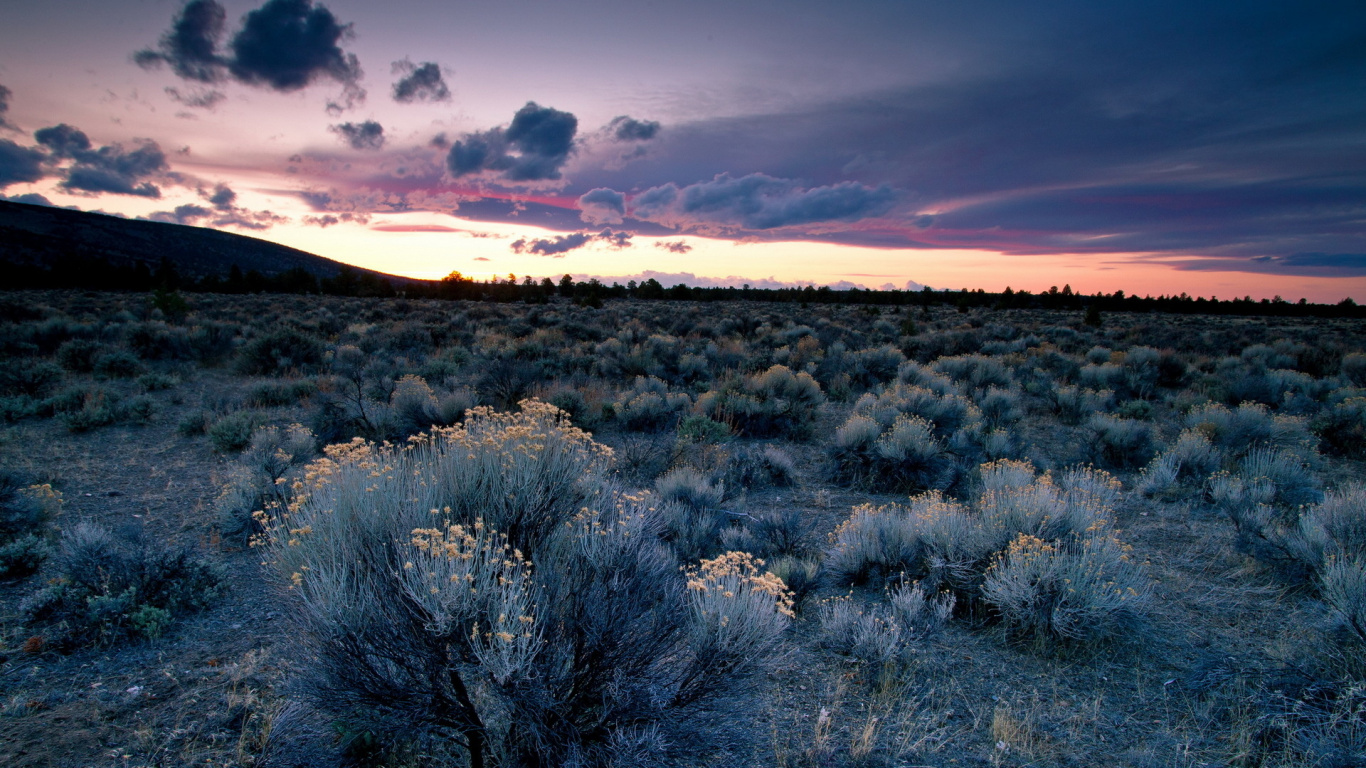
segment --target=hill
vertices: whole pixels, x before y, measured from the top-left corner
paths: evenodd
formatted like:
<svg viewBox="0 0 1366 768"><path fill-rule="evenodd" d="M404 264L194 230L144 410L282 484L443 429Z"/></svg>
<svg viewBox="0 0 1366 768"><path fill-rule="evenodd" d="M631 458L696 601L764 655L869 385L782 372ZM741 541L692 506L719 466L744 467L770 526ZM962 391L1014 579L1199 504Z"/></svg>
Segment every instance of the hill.
<svg viewBox="0 0 1366 768"><path fill-rule="evenodd" d="M152 271L167 259L181 275L194 279L226 277L234 265L244 272L255 271L266 277L300 270L320 279L337 277L345 268L355 274L385 279L397 285L422 282L352 267L314 254L251 237L200 227L122 218L110 215L4 201L0 201L0 261L11 267L50 269L61 264L103 262L117 269L144 267Z"/></svg>

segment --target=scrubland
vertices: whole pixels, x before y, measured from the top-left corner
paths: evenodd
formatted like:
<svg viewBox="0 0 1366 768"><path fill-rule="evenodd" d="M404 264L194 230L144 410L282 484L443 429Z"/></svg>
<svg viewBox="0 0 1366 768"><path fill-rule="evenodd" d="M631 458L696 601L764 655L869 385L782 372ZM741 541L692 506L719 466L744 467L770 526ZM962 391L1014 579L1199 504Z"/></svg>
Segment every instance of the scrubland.
<svg viewBox="0 0 1366 768"><path fill-rule="evenodd" d="M1056 311L612 300L597 306L264 295L176 297L52 291L8 293L0 301L0 754L4 765L898 766L1360 766L1366 761L1366 330L1357 320L1217 317Z"/></svg>

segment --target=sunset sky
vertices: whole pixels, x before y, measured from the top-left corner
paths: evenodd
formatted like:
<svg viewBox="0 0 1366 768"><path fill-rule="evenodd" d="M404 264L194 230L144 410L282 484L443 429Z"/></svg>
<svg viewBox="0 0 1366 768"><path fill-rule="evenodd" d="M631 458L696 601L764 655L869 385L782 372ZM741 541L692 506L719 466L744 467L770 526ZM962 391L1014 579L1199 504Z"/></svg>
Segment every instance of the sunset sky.
<svg viewBox="0 0 1366 768"><path fill-rule="evenodd" d="M1075 291L1366 300L1366 2L968 2L771 0L694 1L512 0L468 4L430 0L196 0L8 2L0 14L0 197L220 228L271 240L358 265L415 277L575 274L622 280L653 274L663 282L840 285L1041 290L1069 283Z"/></svg>

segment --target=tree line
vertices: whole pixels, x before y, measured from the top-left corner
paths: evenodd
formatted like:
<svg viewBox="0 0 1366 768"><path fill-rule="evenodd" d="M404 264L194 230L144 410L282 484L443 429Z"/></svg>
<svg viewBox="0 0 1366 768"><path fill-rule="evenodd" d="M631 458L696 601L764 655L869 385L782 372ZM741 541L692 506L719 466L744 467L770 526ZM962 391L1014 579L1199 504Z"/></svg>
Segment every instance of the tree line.
<svg viewBox="0 0 1366 768"><path fill-rule="evenodd" d="M0 262L3 289L78 289L132 292L169 291L237 294L256 293L318 294L359 297L395 297L536 303L567 299L583 306L600 307L604 301L623 299L708 302L735 301L911 307L953 306L963 312L978 309L1086 310L1089 322L1098 322L1101 312L1145 312L1250 316L1366 318L1366 310L1348 297L1335 304L1317 304L1302 298L1293 302L1277 296L1271 299L1196 297L1185 294L1140 297L1123 292L1087 294L1075 292L1067 285L1036 293L1008 288L998 294L981 289L935 290L928 287L918 290L835 289L828 286L765 288L742 286L693 287L680 283L667 288L656 279L606 284L595 278L577 281L567 274L559 279L509 276L479 281L455 271L439 281L384 277L342 265L333 276L320 277L300 267L272 274L231 266L227 275L185 276L167 259L154 268L145 262L123 266L90 255L59 258L48 267Z"/></svg>

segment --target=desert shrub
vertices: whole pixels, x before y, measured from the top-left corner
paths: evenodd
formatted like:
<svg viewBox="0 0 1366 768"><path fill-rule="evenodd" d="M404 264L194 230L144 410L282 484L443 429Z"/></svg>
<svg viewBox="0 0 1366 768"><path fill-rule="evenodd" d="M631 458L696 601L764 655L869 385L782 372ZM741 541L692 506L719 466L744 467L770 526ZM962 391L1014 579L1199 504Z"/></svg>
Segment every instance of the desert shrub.
<svg viewBox="0 0 1366 768"><path fill-rule="evenodd" d="M1291 358L1279 359L1274 354L1270 359L1256 356L1222 359L1216 367L1216 374L1222 386L1225 399L1230 403L1253 402L1284 409L1305 410L1320 398L1327 386L1327 382L1318 382L1312 376L1290 369L1295 364Z"/></svg>
<svg viewBox="0 0 1366 768"><path fill-rule="evenodd" d="M543 403L526 402L520 415L476 409L465 422L398 449L359 442L331 447L313 472L303 501L273 520L263 542L300 621L300 690L329 715L387 740L421 743L429 754L463 752L468 763L610 765L612 748L643 727L658 727L665 754L651 756L654 763L713 748L709 717L777 652L792 608L783 584L744 553L729 553L683 570L657 537L660 512L642 499L614 492L603 480L609 453ZM724 720L742 717L753 707L726 706Z"/></svg>
<svg viewBox="0 0 1366 768"><path fill-rule="evenodd" d="M209 427L213 422L213 415L209 410L199 409L191 412L182 418L177 424L177 433L184 437L192 437L206 434Z"/></svg>
<svg viewBox="0 0 1366 768"><path fill-rule="evenodd" d="M914 656L916 643L934 635L944 626L952 612L955 599L950 593L929 599L918 585L904 584L890 591L886 605L876 603L861 605L848 596L831 598L822 603L818 617L820 628L820 644L841 655L847 656L867 666L872 671L871 682L884 683L894 679Z"/></svg>
<svg viewBox="0 0 1366 768"><path fill-rule="evenodd" d="M1234 409L1215 403L1196 407L1187 414L1185 426L1199 430L1208 436L1217 446L1235 456L1240 456L1256 446L1285 449L1299 449L1313 444L1305 420L1298 417L1270 413L1266 406L1258 403L1244 402Z"/></svg>
<svg viewBox="0 0 1366 768"><path fill-rule="evenodd" d="M1366 556L1366 486L1355 484L1327 493L1321 503L1308 508L1300 515L1291 541L1295 556L1312 571L1321 571L1330 560L1349 561Z"/></svg>
<svg viewBox="0 0 1366 768"><path fill-rule="evenodd" d="M918 385L898 383L875 395L867 392L855 402L853 413L873 419L884 428L890 427L900 415L917 416L932 423L937 435L944 438L978 420L982 415L968 398L961 396L951 388L939 391ZM1002 406L1009 408L1010 403L1001 402Z"/></svg>
<svg viewBox="0 0 1366 768"><path fill-rule="evenodd" d="M996 387L988 387L984 394L977 400L977 405L980 410L985 425L992 428L1008 427L1016 423L1023 417L1023 413L1018 392Z"/></svg>
<svg viewBox="0 0 1366 768"><path fill-rule="evenodd" d="M659 538L680 562L693 562L718 555L726 550L722 539L744 532L733 527L731 517L714 509L699 509L688 504L663 502L659 508Z"/></svg>
<svg viewBox="0 0 1366 768"><path fill-rule="evenodd" d="M1114 411L1116 418L1146 421L1151 421L1153 414L1153 405L1146 400L1134 399L1119 404Z"/></svg>
<svg viewBox="0 0 1366 768"><path fill-rule="evenodd" d="M1075 386L1059 385L1046 393L1050 408L1064 424L1077 424L1092 414L1108 410L1114 402L1114 392L1110 390L1094 390Z"/></svg>
<svg viewBox="0 0 1366 768"><path fill-rule="evenodd" d="M1340 373L1353 387L1366 388L1366 354L1358 353L1347 354L1343 356L1340 363Z"/></svg>
<svg viewBox="0 0 1366 768"><path fill-rule="evenodd" d="M307 372L322 364L324 347L318 339L308 334L292 328L285 327L266 332L246 342L239 351L236 362L238 372L245 375L279 375L294 372Z"/></svg>
<svg viewBox="0 0 1366 768"><path fill-rule="evenodd" d="M50 552L48 522L61 511L62 495L47 484L25 485L15 473L0 470L0 580L21 578L35 572Z"/></svg>
<svg viewBox="0 0 1366 768"><path fill-rule="evenodd" d="M410 374L404 376L397 381L390 399L390 408L389 415L393 429L399 436L407 436L429 429L435 425L443 423L438 400L434 392L424 379L416 375Z"/></svg>
<svg viewBox="0 0 1366 768"><path fill-rule="evenodd" d="M724 442L732 436L729 426L723 423L715 421L705 416L694 414L686 416L680 421L677 431L677 438L681 441L697 443L717 443Z"/></svg>
<svg viewBox="0 0 1366 768"><path fill-rule="evenodd" d="M292 424L282 429L273 425L254 429L248 447L228 471L224 484L214 502L218 529L225 541L240 546L246 545L249 537L261 532L260 524L252 515L259 510L281 508L289 503L299 477L296 469L316 457L316 440L311 431L299 424Z"/></svg>
<svg viewBox="0 0 1366 768"><path fill-rule="evenodd" d="M1328 406L1312 420L1313 431L1320 436L1322 445L1329 452L1355 459L1366 459L1366 397L1352 396Z"/></svg>
<svg viewBox="0 0 1366 768"><path fill-rule="evenodd" d="M1107 362L1099 364L1088 364L1080 369L1077 379L1078 385L1083 388L1098 391L1102 390L1121 391L1128 392L1124 369L1118 365Z"/></svg>
<svg viewBox="0 0 1366 768"><path fill-rule="evenodd" d="M882 584L893 578L919 580L929 575L934 560L961 564L966 558L969 566L987 552L962 553L966 549L976 550L981 535L970 535L951 542L939 533L950 530L959 533L976 527L976 520L969 520L969 512L960 505L945 500L937 494L926 494L912 499L909 506L897 505L876 506L862 505L855 508L852 515L836 529L823 567L834 583L843 585Z"/></svg>
<svg viewBox="0 0 1366 768"><path fill-rule="evenodd" d="M1095 365L1105 364L1111 361L1112 354L1110 350L1102 346L1095 346L1086 352L1085 359L1087 363Z"/></svg>
<svg viewBox="0 0 1366 768"><path fill-rule="evenodd" d="M588 428L597 424L601 419L601 407L593 408L584 394L580 389L566 384L558 384L551 387L541 399L565 413L572 423L582 428Z"/></svg>
<svg viewBox="0 0 1366 768"><path fill-rule="evenodd" d="M476 406L477 401L473 392L467 389L462 388L449 392L443 393L437 397L437 407L438 423L444 425L451 425L459 422L465 418L466 413Z"/></svg>
<svg viewBox="0 0 1366 768"><path fill-rule="evenodd" d="M724 484L714 483L702 473L691 467L680 467L658 478L655 484L656 492L663 501L679 503L697 510L718 510L725 496Z"/></svg>
<svg viewBox="0 0 1366 768"><path fill-rule="evenodd" d="M157 409L155 401L147 395L137 395L123 402L121 409L122 420L127 423L139 426L146 426L152 422Z"/></svg>
<svg viewBox="0 0 1366 768"><path fill-rule="evenodd" d="M136 384L143 392L165 391L177 387L181 383L179 377L173 375L157 372L151 372L138 377Z"/></svg>
<svg viewBox="0 0 1366 768"><path fill-rule="evenodd" d="M809 438L819 406L826 401L819 384L809 374L793 372L784 366L774 365L763 372L731 380L719 389L704 393L697 401L697 411L715 420L733 425L740 433L753 437L785 436L796 440Z"/></svg>
<svg viewBox="0 0 1366 768"><path fill-rule="evenodd" d="M36 416L43 412L43 403L27 395L20 395L11 397L0 397L0 422L11 423Z"/></svg>
<svg viewBox="0 0 1366 768"><path fill-rule="evenodd" d="M292 381L268 381L255 384L249 389L245 399L246 404L251 407L262 408L285 407L296 405L318 392L317 383L310 378Z"/></svg>
<svg viewBox="0 0 1366 768"><path fill-rule="evenodd" d="M824 567L834 584L849 585L915 582L928 591L948 590L968 606L986 606L1008 623L1015 621L1016 597L1008 597L1009 590L1028 588L1032 573L1022 564L1001 581L1001 593L985 591L992 565L1009 561L1012 544L1028 540L1030 550L1049 547L1068 556L1049 566L1049 578L1071 578L1073 570L1096 575L1088 590L1113 578L1126 590L1145 591L1137 570L1109 562L1126 551L1109 531L1109 520L1119 497L1118 482L1108 474L1086 467L1066 471L1056 481L1049 475L1037 476L1029 462L998 461L980 467L982 493L971 507L947 501L933 492L912 499L910 505L861 506L837 528ZM1104 604L1106 595L1081 595L1066 611L1078 610L1076 621L1085 622L1094 605ZM1060 614L1057 627L1048 629L1045 640L1094 639L1076 636L1072 620ZM1051 587L1040 582L1038 600L1058 600ZM1124 610L1135 610L1141 599ZM1098 574L1113 574L1104 580Z"/></svg>
<svg viewBox="0 0 1366 768"><path fill-rule="evenodd" d="M860 350L849 355L849 374L853 384L865 389L894 379L898 373L899 366L906 362L904 355L897 349L887 345Z"/></svg>
<svg viewBox="0 0 1366 768"><path fill-rule="evenodd" d="M915 361L907 361L899 366L896 379L897 383L920 387L942 396L949 394L959 394L958 389L951 378L922 365Z"/></svg>
<svg viewBox="0 0 1366 768"><path fill-rule="evenodd" d="M915 638L881 607L876 605L865 607L858 605L849 597L838 597L826 601L822 604L819 616L821 644L834 652L854 659L870 668L874 682L886 682L894 679L899 669L914 652L912 642Z"/></svg>
<svg viewBox="0 0 1366 768"><path fill-rule="evenodd" d="M221 453L235 453L241 451L250 444L254 431L262 422L262 416L254 411L244 410L229 413L217 419L207 428L206 433L214 449Z"/></svg>
<svg viewBox="0 0 1366 768"><path fill-rule="evenodd" d="M888 592L888 601L892 616L909 632L918 637L927 637L937 633L945 626L952 615L956 602L956 597L951 593L945 592L930 598L919 584L902 584Z"/></svg>
<svg viewBox="0 0 1366 768"><path fill-rule="evenodd" d="M1161 365L1162 353L1151 347L1139 346L1128 349L1122 362L1123 380L1126 388L1134 397L1145 400L1154 396L1162 376Z"/></svg>
<svg viewBox="0 0 1366 768"><path fill-rule="evenodd" d="M729 449L723 477L726 487L733 492L771 487L782 487L795 484L797 479L796 465L790 454L780 447L772 445L735 445Z"/></svg>
<svg viewBox="0 0 1366 768"><path fill-rule="evenodd" d="M988 569L982 587L982 599L997 612L1008 632L1041 644L1100 641L1133 629L1141 614L1141 607L1147 598L1146 584L1136 564L1131 562L1128 549L1110 536L1076 536L1059 543L1020 533Z"/></svg>
<svg viewBox="0 0 1366 768"><path fill-rule="evenodd" d="M75 373L89 373L93 372L96 359L105 348L100 343L90 339L76 338L62 343L56 350L55 359L62 368Z"/></svg>
<svg viewBox="0 0 1366 768"><path fill-rule="evenodd" d="M1354 556L1339 556L1328 558L1320 573L1320 593L1325 603L1331 608L1336 626L1358 653L1366 648L1366 557L1359 553Z"/></svg>
<svg viewBox="0 0 1366 768"><path fill-rule="evenodd" d="M1304 554L1314 549L1306 529L1295 531L1304 515L1303 506L1323 499L1317 477L1299 454L1266 448L1256 448L1249 452L1232 471L1220 471L1209 478L1206 495L1216 508L1229 518L1236 532L1238 549L1298 579L1320 567L1318 561Z"/></svg>
<svg viewBox="0 0 1366 768"><path fill-rule="evenodd" d="M757 515L749 515L745 530L750 534L752 541L746 551L765 558L780 556L795 556L804 554L807 548L806 539L811 526L811 521L805 510L792 506L760 511Z"/></svg>
<svg viewBox="0 0 1366 768"><path fill-rule="evenodd" d="M1116 418L1107 414L1095 414L1087 420L1085 427L1090 432L1093 455L1096 459L1114 467L1125 468L1142 465L1153 457L1153 439L1151 426L1141 421Z"/></svg>
<svg viewBox="0 0 1366 768"><path fill-rule="evenodd" d="M1153 496L1161 494L1178 485L1189 487L1193 484L1203 483L1208 476L1219 469L1223 462L1223 452L1213 444L1205 433L1194 429L1186 429L1181 432L1175 442L1155 458L1144 470L1138 489L1146 495Z"/></svg>
<svg viewBox="0 0 1366 768"><path fill-rule="evenodd" d="M628 429L638 431L661 431L677 423L681 413L691 407L693 400L685 393L671 393L664 382L655 378L637 377L634 386L620 397L614 405L614 411L617 421Z"/></svg>
<svg viewBox="0 0 1366 768"><path fill-rule="evenodd" d="M935 371L943 374L972 390L983 389L989 386L1008 388L1011 383L1010 373L1000 359L977 354L940 357L933 362L932 366Z"/></svg>
<svg viewBox="0 0 1366 768"><path fill-rule="evenodd" d="M1270 502L1288 509L1319 502L1322 498L1321 485L1311 466L1301 454L1291 451L1266 448L1254 448L1243 457L1239 464L1238 471L1241 476L1252 482L1268 481L1273 489Z"/></svg>
<svg viewBox="0 0 1366 768"><path fill-rule="evenodd" d="M819 584L821 569L821 560L815 557L800 557L785 555L770 559L767 564L770 572L779 578L786 586L793 597L794 610L799 611L806 597L813 593Z"/></svg>
<svg viewBox="0 0 1366 768"><path fill-rule="evenodd" d="M94 388L89 390L73 391L73 395L80 395L80 407L62 412L62 420L67 429L72 432L82 432L118 423L124 416L121 402L113 392L99 388Z"/></svg>
<svg viewBox="0 0 1366 768"><path fill-rule="evenodd" d="M543 367L538 363L532 361L500 358L490 362L484 369L476 383L476 390L491 403L500 408L512 408L528 396L544 375Z"/></svg>
<svg viewBox="0 0 1366 768"><path fill-rule="evenodd" d="M145 371L145 367L139 357L126 349L115 349L101 353L96 357L93 368L95 376L102 379L119 379L132 378L140 375Z"/></svg>
<svg viewBox="0 0 1366 768"><path fill-rule="evenodd" d="M63 379L64 372L62 368L49 362L27 360L11 359L0 361L0 394L9 395L27 395L31 397L42 397Z"/></svg>
<svg viewBox="0 0 1366 768"><path fill-rule="evenodd" d="M52 570L48 585L27 599L23 606L26 623L44 632L49 644L63 649L87 645L105 646L137 637L151 639L160 635L178 615L205 607L216 597L222 578L218 567L198 558L190 549L166 549L138 537L116 536L97 525L82 522L66 531L48 567Z"/></svg>
<svg viewBox="0 0 1366 768"><path fill-rule="evenodd" d="M829 451L835 466L835 476L838 481L852 486L882 490L913 491L947 487L954 480L955 466L953 457L935 434L933 424L918 416L898 415L886 430L876 420L855 413L837 430Z"/></svg>

